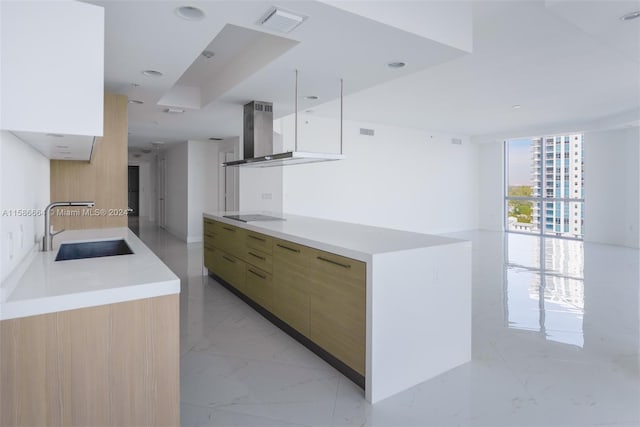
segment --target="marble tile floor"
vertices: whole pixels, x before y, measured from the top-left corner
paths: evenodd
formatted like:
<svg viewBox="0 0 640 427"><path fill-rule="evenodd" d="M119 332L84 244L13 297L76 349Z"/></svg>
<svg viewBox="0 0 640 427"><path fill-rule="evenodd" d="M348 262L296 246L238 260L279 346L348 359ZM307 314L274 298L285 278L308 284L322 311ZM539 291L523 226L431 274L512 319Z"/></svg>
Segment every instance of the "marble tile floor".
<svg viewBox="0 0 640 427"><path fill-rule="evenodd" d="M534 237L475 231L453 235L473 240L473 361L371 406L364 400L362 390L266 320L208 276L203 276L201 243L187 244L141 219L139 229L140 237L181 279L181 423L187 426L640 426L640 291L640 251L620 247L571 242L550 243L555 253L544 255L544 268L540 268L539 241Z"/></svg>

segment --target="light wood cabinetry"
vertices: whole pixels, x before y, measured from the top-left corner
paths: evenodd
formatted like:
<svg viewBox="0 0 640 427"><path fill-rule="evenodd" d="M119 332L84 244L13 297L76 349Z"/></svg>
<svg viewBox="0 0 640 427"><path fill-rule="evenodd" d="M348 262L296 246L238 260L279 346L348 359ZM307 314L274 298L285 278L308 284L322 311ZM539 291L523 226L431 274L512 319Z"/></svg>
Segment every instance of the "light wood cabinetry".
<svg viewBox="0 0 640 427"><path fill-rule="evenodd" d="M219 222L214 222L214 232L216 235L216 240L215 245L221 249L238 258L243 258L245 253L245 230L241 228L223 223Z"/></svg>
<svg viewBox="0 0 640 427"><path fill-rule="evenodd" d="M311 248L280 239L274 239L273 252L274 308L274 314L302 334L308 337L309 327L309 268L312 252Z"/></svg>
<svg viewBox="0 0 640 427"><path fill-rule="evenodd" d="M365 375L366 328L365 305L365 286L366 264L362 262L323 251L313 250L309 273L309 338L360 374Z"/></svg>
<svg viewBox="0 0 640 427"><path fill-rule="evenodd" d="M365 375L366 317L366 263L223 223L204 218L204 265L218 277L295 330L362 377Z"/></svg>
<svg viewBox="0 0 640 427"><path fill-rule="evenodd" d="M127 207L128 203L127 188L127 96L105 93L105 120L104 137L98 138L95 144L91 162L85 162L58 160L50 160L50 193L51 201L95 201L95 208L63 208L67 212L73 212L73 215L57 215L53 212L51 222L55 229L83 229L121 227L127 227Z"/></svg>
<svg viewBox="0 0 640 427"><path fill-rule="evenodd" d="M121 303L0 321L0 371L2 378L0 385L0 424L4 426L25 425L113 426L134 425L179 425L179 295L171 295Z"/></svg>
<svg viewBox="0 0 640 427"><path fill-rule="evenodd" d="M240 259L216 247L213 252L213 272L228 283L241 292L245 293L245 263Z"/></svg>
<svg viewBox="0 0 640 427"><path fill-rule="evenodd" d="M214 222L208 219L204 219L203 230L204 234L203 238L204 246L204 258L203 262L205 267L209 270L214 270L214 242L216 237L216 233L214 231Z"/></svg>
<svg viewBox="0 0 640 427"><path fill-rule="evenodd" d="M249 264L246 264L245 281L245 289L246 295L259 305L270 311L273 311L273 284L272 275L264 271Z"/></svg>
<svg viewBox="0 0 640 427"><path fill-rule="evenodd" d="M246 230L246 247L255 249L271 254L273 249L273 238L264 234L258 233L252 231Z"/></svg>

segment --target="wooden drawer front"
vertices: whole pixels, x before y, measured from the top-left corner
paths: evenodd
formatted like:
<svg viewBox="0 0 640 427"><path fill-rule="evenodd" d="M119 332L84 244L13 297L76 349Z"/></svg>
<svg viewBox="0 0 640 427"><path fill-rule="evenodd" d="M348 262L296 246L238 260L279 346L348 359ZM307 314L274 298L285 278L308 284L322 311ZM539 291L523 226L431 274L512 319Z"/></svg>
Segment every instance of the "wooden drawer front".
<svg viewBox="0 0 640 427"><path fill-rule="evenodd" d="M213 261L214 265L212 271L221 278L234 287L244 293L245 263L241 260L222 250L216 249L213 254Z"/></svg>
<svg viewBox="0 0 640 427"><path fill-rule="evenodd" d="M238 227L232 226L227 224L215 222L214 232L216 236L215 241L215 246L239 258L244 258L244 230Z"/></svg>
<svg viewBox="0 0 640 427"><path fill-rule="evenodd" d="M203 227L204 232L207 233L207 232L214 233L215 223L216 222L212 220L207 218L204 218L204 222Z"/></svg>
<svg viewBox="0 0 640 427"><path fill-rule="evenodd" d="M245 248L245 261L249 264L251 264L267 272L272 273L273 256L269 254L253 248Z"/></svg>
<svg viewBox="0 0 640 427"><path fill-rule="evenodd" d="M309 331L309 296L308 292L309 284L308 279L311 248L278 239L274 239L273 253L273 276L274 290L273 313L298 331L307 336Z"/></svg>
<svg viewBox="0 0 640 427"><path fill-rule="evenodd" d="M246 246L250 248L256 249L269 254L273 254L273 238L269 236L251 231L246 230Z"/></svg>
<svg viewBox="0 0 640 427"><path fill-rule="evenodd" d="M203 240L205 249L207 248L212 249L217 244L215 243L217 234L214 231L213 223L211 221L210 225L207 225L207 219L204 223L203 234Z"/></svg>
<svg viewBox="0 0 640 427"><path fill-rule="evenodd" d="M361 374L365 375L366 329L365 309L366 305L366 263L322 251L314 250L310 271L310 293L309 338L343 362Z"/></svg>
<svg viewBox="0 0 640 427"><path fill-rule="evenodd" d="M245 287L246 295L261 306L270 311L273 309L273 286L272 275L254 266L247 264L245 272Z"/></svg>
<svg viewBox="0 0 640 427"><path fill-rule="evenodd" d="M215 265L214 256L214 249L212 248L207 247L205 243L204 252L204 265L209 271L214 272Z"/></svg>

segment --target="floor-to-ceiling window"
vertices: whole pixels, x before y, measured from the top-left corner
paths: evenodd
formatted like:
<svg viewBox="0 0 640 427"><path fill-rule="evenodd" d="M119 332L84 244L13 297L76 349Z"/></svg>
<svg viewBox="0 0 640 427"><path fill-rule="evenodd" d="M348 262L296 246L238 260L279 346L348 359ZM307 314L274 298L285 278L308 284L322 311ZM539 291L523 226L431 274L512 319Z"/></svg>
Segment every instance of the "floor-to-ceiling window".
<svg viewBox="0 0 640 427"><path fill-rule="evenodd" d="M509 232L534 234L582 240L584 232L584 177L583 134L565 134L509 140L505 142L505 205L505 230Z"/></svg>
<svg viewBox="0 0 640 427"><path fill-rule="evenodd" d="M582 322L584 307L583 259L584 209L584 177L583 134L571 134L540 136L505 141L505 244L506 248L505 271L505 302L506 318L511 328L538 332L550 340L579 346L583 345Z"/></svg>

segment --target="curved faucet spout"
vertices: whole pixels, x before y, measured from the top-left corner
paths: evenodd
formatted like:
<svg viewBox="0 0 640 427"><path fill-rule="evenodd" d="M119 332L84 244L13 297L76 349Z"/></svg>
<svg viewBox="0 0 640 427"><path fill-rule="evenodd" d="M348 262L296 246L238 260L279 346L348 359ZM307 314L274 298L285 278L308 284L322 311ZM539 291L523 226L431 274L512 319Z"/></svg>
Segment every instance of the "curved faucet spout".
<svg viewBox="0 0 640 427"><path fill-rule="evenodd" d="M53 236L65 230L54 232L50 229L50 213L53 208L65 206L72 206L76 207L80 206L89 207L95 207L95 201L65 201L63 202L52 202L45 208L44 213L44 227L45 229L43 239L43 251L49 251L53 249Z"/></svg>

